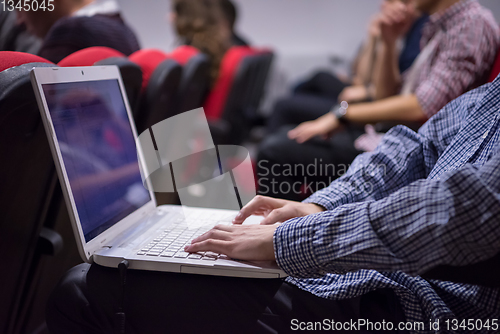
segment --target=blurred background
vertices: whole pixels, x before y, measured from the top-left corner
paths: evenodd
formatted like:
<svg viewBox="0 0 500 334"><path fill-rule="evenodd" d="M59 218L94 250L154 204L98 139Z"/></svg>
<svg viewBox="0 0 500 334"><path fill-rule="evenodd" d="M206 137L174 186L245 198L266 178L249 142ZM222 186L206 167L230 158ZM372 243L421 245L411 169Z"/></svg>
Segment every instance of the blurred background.
<svg viewBox="0 0 500 334"><path fill-rule="evenodd" d="M333 68L337 70L348 70L349 60L353 58L366 34L367 23L370 17L380 9L381 0L357 0L353 1L333 0L233 0L239 12L235 30L247 39L251 44L259 46L271 46L275 53L274 72L278 69L282 76L280 83L287 86L319 67ZM136 32L143 48L159 48L169 52L177 45L173 28L168 19L168 13L171 7L171 0L119 0L123 15ZM499 23L500 20L500 0L480 0L481 4L490 9ZM275 94L278 87L272 87ZM276 83L276 73L272 82Z"/></svg>

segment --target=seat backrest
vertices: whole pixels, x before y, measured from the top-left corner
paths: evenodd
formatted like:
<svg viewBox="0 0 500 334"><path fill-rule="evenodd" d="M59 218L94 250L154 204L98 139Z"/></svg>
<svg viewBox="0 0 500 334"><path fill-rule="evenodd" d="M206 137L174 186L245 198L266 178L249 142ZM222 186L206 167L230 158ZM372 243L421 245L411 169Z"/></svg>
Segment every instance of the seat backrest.
<svg viewBox="0 0 500 334"><path fill-rule="evenodd" d="M128 100L132 110L135 113L138 107L142 80L142 72L140 67L136 64L130 61L123 53L108 47L90 47L75 52L61 60L57 65L64 67L103 65L116 65L119 69L126 91Z"/></svg>
<svg viewBox="0 0 500 334"><path fill-rule="evenodd" d="M489 77L488 82L490 82L494 81L496 77L500 74L500 48L497 52L496 58L492 68L492 70Z"/></svg>
<svg viewBox="0 0 500 334"><path fill-rule="evenodd" d="M178 98L177 113L180 113L202 107L208 91L210 82L209 71L209 67L210 65L208 56L199 52L199 50L191 46L181 46L174 50L169 56L183 66L182 76L178 92Z"/></svg>
<svg viewBox="0 0 500 334"><path fill-rule="evenodd" d="M105 59L118 57L119 58L127 57L123 53L108 47L91 47L74 52L63 59L58 63L59 66L64 67L87 66L91 66L100 61Z"/></svg>
<svg viewBox="0 0 500 334"><path fill-rule="evenodd" d="M265 87L270 73L272 63L274 58L274 54L271 50L263 49L265 50L260 50L258 54L254 56L257 60L256 59L258 72L255 84L252 86L253 90L251 100L251 107L253 113L257 114L262 100L264 96Z"/></svg>
<svg viewBox="0 0 500 334"><path fill-rule="evenodd" d="M167 118L176 114L177 98L177 94L182 74L182 68L179 63L160 50L152 49L144 49L136 52L129 56L130 60L140 66L143 73L142 91L138 111L134 116L138 132L140 133L155 124Z"/></svg>
<svg viewBox="0 0 500 334"><path fill-rule="evenodd" d="M241 65L242 69L241 73L247 73L244 79L247 85L244 96L240 98L242 102L242 111L246 126L245 131L248 133L253 125L259 119L259 108L264 92L265 86L269 72L273 57L272 51L267 50L254 50L254 53L246 57ZM227 112L231 112L231 109L224 111Z"/></svg>
<svg viewBox="0 0 500 334"><path fill-rule="evenodd" d="M221 66L220 74L205 103L205 111L209 120L220 120L224 121L226 130L225 138L218 138L222 143L239 144L247 137L256 115L256 111L260 102L264 90L264 86L272 59L272 54L268 51L260 50L247 47L233 47L226 54L223 59Z"/></svg>
<svg viewBox="0 0 500 334"><path fill-rule="evenodd" d="M167 56L175 60L180 64L184 66L194 57L200 54L200 51L196 48L192 46L187 45L183 45L178 47L173 51L169 54Z"/></svg>
<svg viewBox="0 0 500 334"><path fill-rule="evenodd" d="M6 271L0 278L0 333L11 333L20 320L21 310L28 303L25 294L33 278L30 273L41 228L45 224L57 182L54 164L30 79L30 72L33 67L57 66L42 58L29 54L17 52L0 52L0 154L3 162L0 166L0 235L0 250L4 256L2 264Z"/></svg>
<svg viewBox="0 0 500 334"><path fill-rule="evenodd" d="M204 106L205 112L209 120L217 120L221 118L227 108L233 108L232 101L236 102L236 95L240 95L245 84L242 80L247 72L246 68L241 66L244 59L248 56L253 54L254 52L250 47L242 46L237 46L229 49L224 56L221 63L218 77L206 99Z"/></svg>

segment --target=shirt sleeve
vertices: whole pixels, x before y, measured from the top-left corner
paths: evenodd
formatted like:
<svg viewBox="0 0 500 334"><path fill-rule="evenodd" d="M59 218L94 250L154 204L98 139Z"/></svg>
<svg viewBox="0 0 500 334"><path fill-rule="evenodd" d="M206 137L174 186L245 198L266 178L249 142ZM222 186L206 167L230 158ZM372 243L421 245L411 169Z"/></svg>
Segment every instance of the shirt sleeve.
<svg viewBox="0 0 500 334"><path fill-rule="evenodd" d="M319 276L326 272L342 273L362 269L373 269L381 271L392 271L401 270L411 274L418 274L438 265L466 265L484 260L500 252L500 225L497 220L500 215L500 148L491 160L479 168L469 164L457 170L446 173L438 180L419 180L379 201L369 201L345 205L334 210L291 220L278 227L274 236L275 255L279 266L292 276L301 277Z"/></svg>
<svg viewBox="0 0 500 334"><path fill-rule="evenodd" d="M431 71L415 90L415 94L425 114L430 118L449 102L456 98L479 83L484 83L494 59L498 43L497 33L483 20L474 20L475 26L471 27L469 22L455 28L446 34L447 39L434 62Z"/></svg>
<svg viewBox="0 0 500 334"><path fill-rule="evenodd" d="M424 152L429 144L425 137L403 126L397 126L389 131L383 138L381 143L374 152L362 154L355 159L345 175L335 181L328 187L315 193L303 202L308 203L314 203L331 210L341 205L366 200L374 200L383 198L392 192L418 179L426 177L428 171L425 163Z"/></svg>

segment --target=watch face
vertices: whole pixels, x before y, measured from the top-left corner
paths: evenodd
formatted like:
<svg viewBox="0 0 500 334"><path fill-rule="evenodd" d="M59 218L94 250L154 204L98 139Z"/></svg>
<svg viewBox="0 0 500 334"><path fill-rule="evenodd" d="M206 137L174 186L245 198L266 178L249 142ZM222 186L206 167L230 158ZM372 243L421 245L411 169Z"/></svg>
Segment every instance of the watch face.
<svg viewBox="0 0 500 334"><path fill-rule="evenodd" d="M340 119L346 115L346 109L345 109L341 107L339 108L335 111L335 116L338 118L336 119Z"/></svg>
<svg viewBox="0 0 500 334"><path fill-rule="evenodd" d="M335 115L338 120L341 121L345 121L344 117L346 114L348 106L348 104L346 101L342 101L340 104L339 108L335 111Z"/></svg>

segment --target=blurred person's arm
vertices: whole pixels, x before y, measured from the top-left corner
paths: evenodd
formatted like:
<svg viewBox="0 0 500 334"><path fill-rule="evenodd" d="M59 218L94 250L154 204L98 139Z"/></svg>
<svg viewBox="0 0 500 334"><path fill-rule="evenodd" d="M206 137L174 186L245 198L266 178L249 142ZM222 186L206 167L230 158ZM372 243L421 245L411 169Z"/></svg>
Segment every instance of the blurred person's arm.
<svg viewBox="0 0 500 334"><path fill-rule="evenodd" d="M401 85L401 75L397 64L398 58L398 53L395 42L387 44L387 43L382 42L377 54L377 58L374 72L373 81L374 93L373 99L378 100L397 94L398 91Z"/></svg>
<svg viewBox="0 0 500 334"><path fill-rule="evenodd" d="M399 121L403 122L410 121L421 121L426 119L426 114L423 110L416 95L398 95L378 101L365 103L354 104L348 107L344 119L349 122L362 124L382 122L383 121ZM336 116L331 111L323 116L313 121L305 122L288 132L289 138L295 140L300 143L302 143L316 136L320 136L327 137L339 130L342 126Z"/></svg>
<svg viewBox="0 0 500 334"><path fill-rule="evenodd" d="M375 64L375 59L380 38L380 14L376 14L371 20L368 27L368 35L353 64L353 71L354 75L352 81L352 85L345 88L342 91L339 95L339 101L346 101L350 103L368 100L372 98L373 93L372 88L372 83Z"/></svg>
<svg viewBox="0 0 500 334"><path fill-rule="evenodd" d="M351 83L355 86L360 85L364 86L370 83L372 79L372 75L374 64L376 49L380 36L380 32L379 23L380 19L379 15L375 15L372 19L369 25L368 36L356 58L353 67L354 76Z"/></svg>
<svg viewBox="0 0 500 334"><path fill-rule="evenodd" d="M344 101L351 103L361 102L369 100L373 97L373 85L352 85L344 88L339 95L338 100L339 102Z"/></svg>

